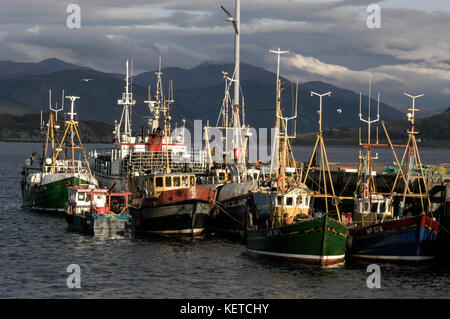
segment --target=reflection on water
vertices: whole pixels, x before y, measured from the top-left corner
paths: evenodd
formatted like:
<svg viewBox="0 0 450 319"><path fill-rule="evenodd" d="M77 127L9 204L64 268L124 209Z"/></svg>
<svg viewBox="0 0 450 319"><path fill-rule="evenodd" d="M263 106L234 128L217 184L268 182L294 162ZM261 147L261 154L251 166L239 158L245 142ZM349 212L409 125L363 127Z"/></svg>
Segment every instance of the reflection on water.
<svg viewBox="0 0 450 319"><path fill-rule="evenodd" d="M19 183L21 167L33 148L39 149L38 144L22 143L0 143L0 174L4 184L0 191L0 233L2 234L0 248L0 297L5 298L311 298L450 298L450 266L446 264L406 265L385 264L381 266L381 289L368 289L366 285L368 262L347 262L342 267L323 268L274 260L247 254L243 245L219 239L179 240L142 237L131 239L114 239L90 237L68 231L65 219L60 216L38 214L22 209ZM81 289L69 289L66 285L67 276L66 269L69 264L78 264L81 269ZM338 160L338 154L328 149L330 160Z"/></svg>

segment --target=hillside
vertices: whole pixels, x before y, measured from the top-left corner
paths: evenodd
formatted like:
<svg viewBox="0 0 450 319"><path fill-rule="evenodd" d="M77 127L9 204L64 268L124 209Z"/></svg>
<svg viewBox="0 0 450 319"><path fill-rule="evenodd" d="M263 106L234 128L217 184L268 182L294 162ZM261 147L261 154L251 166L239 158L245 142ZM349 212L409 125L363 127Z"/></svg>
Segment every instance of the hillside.
<svg viewBox="0 0 450 319"><path fill-rule="evenodd" d="M76 104L79 116L86 120L93 120L111 125L120 118L121 110L117 103L123 91L124 83L123 76L105 73L72 65L56 59L48 59L36 64L16 64L18 73L0 75L0 112L13 115L36 114L43 110L48 111L48 89L52 89L54 101L61 103L61 90L65 88L65 95L76 95L81 97ZM231 73L233 68L231 64L204 63L192 69L166 68L162 70L165 90L169 79L173 80L175 104L171 113L174 123L179 123L186 118L188 127L192 127L193 120L198 119L215 123L222 104L224 89L222 70ZM300 84L299 91L299 114L297 122L297 132L301 133L315 131L317 124L317 116L318 98L309 96L311 90L318 92L332 91L331 97L324 98L324 127L336 127L358 125L357 115L359 111L359 94L354 92L317 81ZM274 124L275 84L276 74L261 68L241 63L241 85L245 100L246 123L255 128L271 128ZM133 78L133 89L134 97L137 101L132 114L133 126L135 130L146 124L146 118L149 114L147 106L144 102L148 97L148 84L154 93L156 82L154 71L142 73ZM291 114L293 107L292 101L295 92L290 83L285 80L282 103L286 114ZM405 114L382 102L381 107L382 117L387 120L401 119ZM59 70L54 72L46 73L44 66ZM363 97L363 104L367 105L367 97ZM87 82L81 80L85 78L93 79ZM373 116L377 111L372 107ZM376 101L372 99L372 105L376 105ZM26 69L28 74L21 73ZM343 112L336 112L339 108Z"/></svg>
<svg viewBox="0 0 450 319"><path fill-rule="evenodd" d="M0 141L19 141L40 142L41 138L39 128L40 114L32 114L20 116L14 116L7 114L0 114ZM80 121L79 127L79 131L83 143L106 143L111 142L113 127L114 126L95 121ZM62 120L58 119L59 124L63 129L64 125ZM43 115L44 120L47 121L48 117L48 113Z"/></svg>
<svg viewBox="0 0 450 319"><path fill-rule="evenodd" d="M450 123L450 107L445 112L425 118L416 119L415 127L419 133L416 137L419 147L433 147L446 148L450 147L450 127L448 123ZM347 126L345 127L326 129L323 133L325 142L330 145L341 145L354 146L358 145L359 126ZM411 123L406 120L393 120L391 121L386 121L385 124L390 138L394 144L406 144L408 137L407 130L411 129ZM304 133L298 135L293 144L304 145L309 145L315 141L316 133ZM376 142L376 126L378 126L379 138L379 143L387 143L386 136L380 122L372 127L372 143ZM363 142L367 142L367 125L361 128Z"/></svg>
<svg viewBox="0 0 450 319"><path fill-rule="evenodd" d="M0 61L0 75L25 74L32 75L47 74L63 70L68 70L83 69L87 70L88 68L69 63L58 59L53 58L49 58L37 63L16 62L12 61Z"/></svg>

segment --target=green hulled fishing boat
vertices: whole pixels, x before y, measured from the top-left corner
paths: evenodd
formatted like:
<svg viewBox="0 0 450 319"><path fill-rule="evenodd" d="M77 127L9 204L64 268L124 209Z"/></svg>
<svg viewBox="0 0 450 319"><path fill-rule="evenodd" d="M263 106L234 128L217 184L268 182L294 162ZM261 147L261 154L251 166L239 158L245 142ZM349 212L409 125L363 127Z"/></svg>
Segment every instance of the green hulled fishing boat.
<svg viewBox="0 0 450 319"><path fill-rule="evenodd" d="M331 218L324 216L323 217L313 218L309 220L299 220L291 224L286 226L248 231L247 238L247 251L251 253L314 264L325 265L331 265L341 263L345 260L347 229L343 225Z"/></svg>
<svg viewBox="0 0 450 319"><path fill-rule="evenodd" d="M255 254L322 265L332 265L344 262L348 231L345 226L338 221L331 218L328 213L328 198L335 198L332 185L333 196L327 194L327 185L324 172L324 194L319 191L313 191L307 187L306 182L311 164L311 160L303 182L301 176L301 170L296 168L296 163L289 140L295 138L295 134L290 137L287 131L288 121L297 118L297 107L293 117L283 117L281 109L281 81L279 77L279 55L285 52L279 50L270 52L278 54L275 140L272 151L271 174L271 182L269 187L255 190L250 192L246 232L247 251ZM310 207L312 197L325 198L325 213L313 211ZM321 134L320 133L314 149L313 156L320 141L322 160L328 164ZM337 217L339 221L339 211L336 204Z"/></svg>
<svg viewBox="0 0 450 319"><path fill-rule="evenodd" d="M51 107L51 92L50 95L50 109L56 114L50 113L48 122L45 126L41 118L42 145L43 145L42 157L38 152L33 152L32 156L27 160L22 172L22 179L21 183L23 206L35 211L59 212L63 213L68 197L68 186L89 185L98 186L98 182L92 174L86 156L78 131L78 121L74 121L74 102L78 97L71 96L67 97L72 101L71 106L70 119L65 121L65 128L64 133L58 147L56 147L57 143L57 136L59 127L57 124L57 112L63 110ZM82 151L85 160L75 160L77 151Z"/></svg>

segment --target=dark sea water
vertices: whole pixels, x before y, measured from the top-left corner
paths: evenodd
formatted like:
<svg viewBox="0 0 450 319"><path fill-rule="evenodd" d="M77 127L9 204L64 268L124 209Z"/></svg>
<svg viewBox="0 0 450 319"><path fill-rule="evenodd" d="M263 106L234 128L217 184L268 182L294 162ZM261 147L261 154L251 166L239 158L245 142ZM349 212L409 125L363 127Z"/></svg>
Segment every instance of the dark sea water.
<svg viewBox="0 0 450 319"><path fill-rule="evenodd" d="M368 262L347 262L342 267L326 268L279 262L247 255L243 245L219 239L177 240L139 238L131 239L100 239L69 232L64 217L33 213L21 208L20 173L25 160L33 149L39 150L39 144L25 143L0 143L0 176L3 184L0 190L0 298L231 298L444 298L450 298L450 264L435 262L423 265L407 265L381 264L381 288L368 289L366 282ZM357 155L357 148L336 149L328 148L330 161L354 161ZM81 271L81 289L69 289L65 283L69 274L66 270L69 264L79 264ZM422 158L425 163L432 161L444 162L449 160L449 150L422 150ZM297 148L295 153L305 153L307 159L312 148Z"/></svg>

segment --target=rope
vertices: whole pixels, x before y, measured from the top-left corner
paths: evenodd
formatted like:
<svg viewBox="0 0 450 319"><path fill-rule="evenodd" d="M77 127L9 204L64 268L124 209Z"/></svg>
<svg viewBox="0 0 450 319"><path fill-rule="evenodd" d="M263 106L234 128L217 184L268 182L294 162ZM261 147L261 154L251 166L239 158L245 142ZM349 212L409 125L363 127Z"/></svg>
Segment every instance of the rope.
<svg viewBox="0 0 450 319"><path fill-rule="evenodd" d="M220 207L221 204L217 202L216 204L216 208L217 207L223 212L231 218L242 226L245 226L242 222L238 220L229 214L224 208Z"/></svg>
<svg viewBox="0 0 450 319"><path fill-rule="evenodd" d="M450 234L450 231L449 231L443 226L439 223L439 225L443 230L449 234Z"/></svg>

